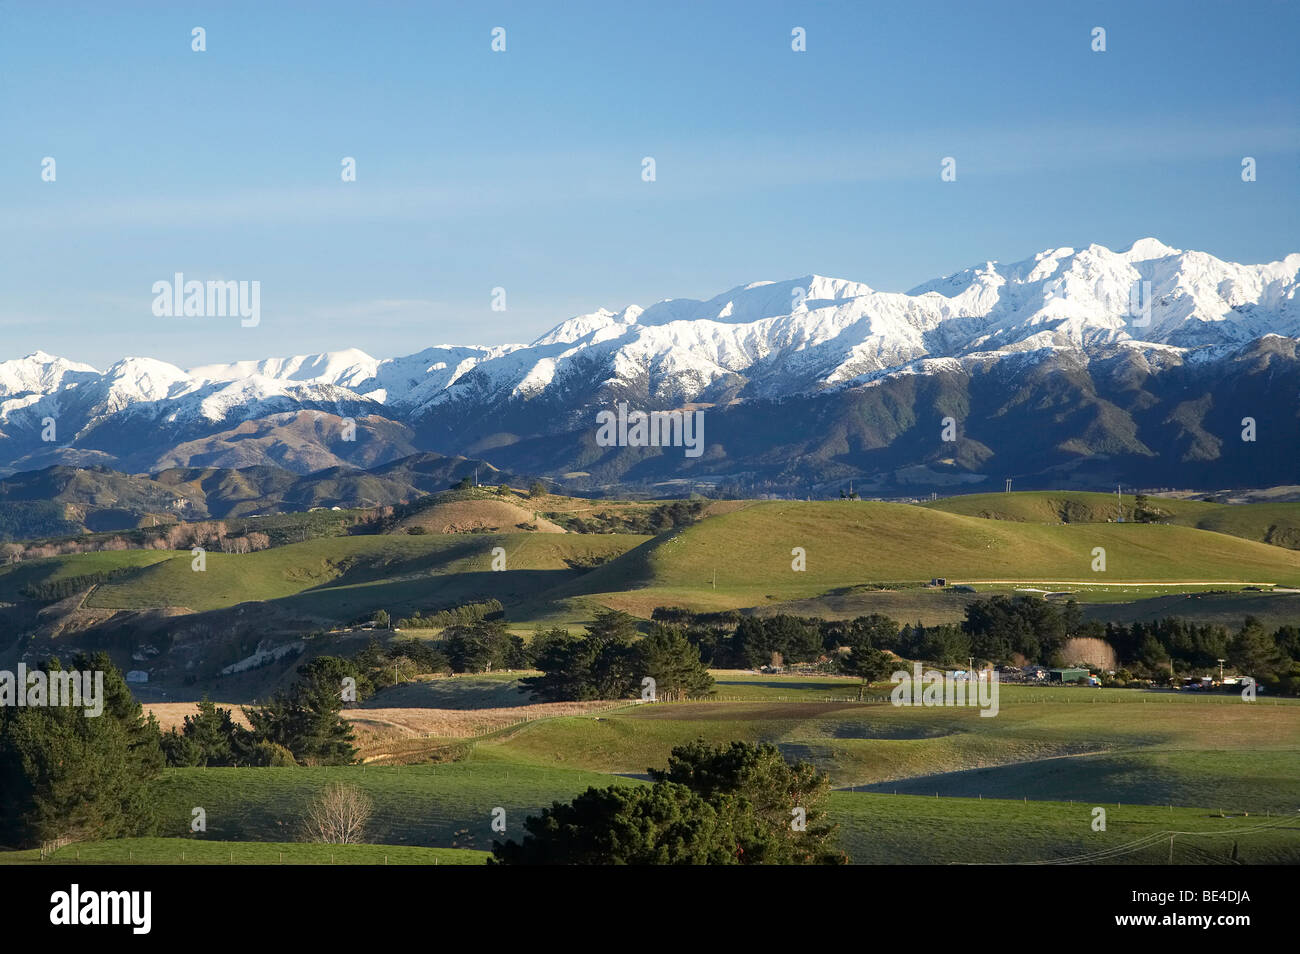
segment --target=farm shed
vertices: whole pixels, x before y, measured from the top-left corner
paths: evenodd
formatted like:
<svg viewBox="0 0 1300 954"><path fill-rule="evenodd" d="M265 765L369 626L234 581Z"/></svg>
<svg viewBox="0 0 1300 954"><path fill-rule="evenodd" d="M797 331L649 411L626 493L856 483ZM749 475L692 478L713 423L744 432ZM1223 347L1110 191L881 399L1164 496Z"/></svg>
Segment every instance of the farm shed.
<svg viewBox="0 0 1300 954"><path fill-rule="evenodd" d="M1053 669L1049 670L1049 681L1054 682L1072 682L1082 679L1086 679L1089 675L1088 669L1077 667L1071 667L1069 668Z"/></svg>

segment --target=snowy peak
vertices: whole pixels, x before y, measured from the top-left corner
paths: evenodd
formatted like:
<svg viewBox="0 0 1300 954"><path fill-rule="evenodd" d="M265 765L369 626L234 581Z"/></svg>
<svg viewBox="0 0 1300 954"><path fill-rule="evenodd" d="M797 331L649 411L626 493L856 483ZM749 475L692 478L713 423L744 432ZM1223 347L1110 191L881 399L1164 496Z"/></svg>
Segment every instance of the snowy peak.
<svg viewBox="0 0 1300 954"><path fill-rule="evenodd" d="M219 381L231 381L256 376L307 383L325 383L346 386L350 382L355 384L374 376L379 362L361 350L353 348L341 351L266 360L237 362L232 364L203 366L191 370L190 375L198 380Z"/></svg>
<svg viewBox="0 0 1300 954"><path fill-rule="evenodd" d="M74 362L38 351L21 358L0 362L0 398L35 393L43 393L61 387L67 379L80 380L97 376L99 372L91 366Z"/></svg>
<svg viewBox="0 0 1300 954"><path fill-rule="evenodd" d="M1159 258L1165 258L1175 255L1181 254L1181 250L1175 249L1152 237L1147 237L1135 241L1129 248L1119 254L1131 262L1136 261L1147 261Z"/></svg>
<svg viewBox="0 0 1300 954"><path fill-rule="evenodd" d="M602 308L593 313L577 316L562 322L531 343L533 347L561 344L572 344L590 336L593 341L606 340L622 335L635 323L642 313L641 307L630 305L618 313Z"/></svg>
<svg viewBox="0 0 1300 954"><path fill-rule="evenodd" d="M688 299L666 299L647 308L640 316L639 323L643 325L660 325L680 321L713 321L731 324L744 324L790 314L816 306L842 302L874 293L870 287L859 282L813 275L778 282L764 281L738 286L707 301Z"/></svg>
<svg viewBox="0 0 1300 954"><path fill-rule="evenodd" d="M891 375L920 374L1010 359L1017 368L1066 353L1081 364L1126 352L1153 366L1231 354L1268 334L1300 339L1300 252L1264 265L1238 265L1198 251L1181 251L1148 236L1117 252L1100 245L1052 248L1009 264L987 261L901 293L877 291L863 282L817 275L741 284L708 299L665 299L646 308L601 309L566 319L527 345L438 345L407 356L379 360L358 349L200 366L187 371L149 358L125 358L104 372L40 352L0 363L0 432L33 434L43 414L59 417L61 433L76 432L125 417L194 428L304 407L380 414L411 424L501 412L509 406L537 403L537 421L559 421L615 396L633 395L652 404L790 396L869 384Z"/></svg>

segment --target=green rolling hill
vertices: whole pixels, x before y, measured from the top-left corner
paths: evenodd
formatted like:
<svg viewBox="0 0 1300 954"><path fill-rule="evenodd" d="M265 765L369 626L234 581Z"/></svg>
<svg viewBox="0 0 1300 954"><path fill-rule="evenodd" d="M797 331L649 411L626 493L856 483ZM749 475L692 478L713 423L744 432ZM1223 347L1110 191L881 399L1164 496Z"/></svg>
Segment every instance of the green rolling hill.
<svg viewBox="0 0 1300 954"><path fill-rule="evenodd" d="M928 510L1007 521L1058 524L1106 523L1114 519L1120 508L1126 521L1134 521L1134 496L1128 493L1119 507L1115 495L1101 493L1052 491L964 495L922 504ZM1300 502L1228 504L1149 497L1148 508L1157 512L1157 522L1217 532L1292 549L1300 549Z"/></svg>
<svg viewBox="0 0 1300 954"><path fill-rule="evenodd" d="M571 597L627 593L641 604L751 607L769 600L793 600L872 582L913 584L939 577L956 582L1073 583L1097 586L1138 582L1164 584L1161 593L1184 585L1273 583L1291 586L1300 583L1300 552L1184 526L1124 523L1058 524L988 519L902 504L839 501L835 502L764 502L708 519L647 543L588 574L562 592ZM804 548L807 570L792 570L793 548ZM1092 570L1096 547L1105 549L1106 572Z"/></svg>
<svg viewBox="0 0 1300 954"><path fill-rule="evenodd" d="M747 502L656 537L632 534L488 532L363 535L318 538L246 554L207 553L205 572L194 572L189 551L135 550L66 555L0 566L0 602L34 605L88 590L83 607L92 612L180 608L198 613L221 611L242 603L263 602L283 617L349 622L382 608L397 615L485 598L500 599L512 621L574 623L602 604L648 616L656 606L678 605L700 610L782 606L840 595L864 611L882 588L892 594L887 610L899 618L912 618L920 607L960 616L963 593L923 588L934 577L982 591L1028 587L1076 592L1082 601L1126 601L1261 585L1300 586L1300 551L1249 538L1281 525L1300 504L1224 505L1175 502L1170 524L1088 522L1104 515L1107 495L1025 494L960 497L926 506L855 501ZM506 554L506 572L492 570L493 551L499 546ZM1096 548L1105 550L1105 572L1093 570ZM792 568L800 549L805 569Z"/></svg>
<svg viewBox="0 0 1300 954"><path fill-rule="evenodd" d="M131 609L180 605L198 611L219 609L249 601L299 600L321 615L347 614L383 607L395 610L453 602L470 593L516 598L569 580L582 571L578 567L614 557L648 539L640 536L515 533L408 536L362 536L319 539L244 555L207 554L207 570L195 573L189 553L181 553L99 586L86 602L90 608ZM505 551L506 572L492 571L493 551L499 547Z"/></svg>

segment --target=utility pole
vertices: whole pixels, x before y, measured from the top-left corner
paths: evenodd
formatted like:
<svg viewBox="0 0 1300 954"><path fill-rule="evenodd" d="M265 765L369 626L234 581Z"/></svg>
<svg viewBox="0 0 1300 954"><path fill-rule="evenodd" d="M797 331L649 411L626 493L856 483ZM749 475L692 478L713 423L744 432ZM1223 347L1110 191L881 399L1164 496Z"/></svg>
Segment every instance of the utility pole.
<svg viewBox="0 0 1300 954"><path fill-rule="evenodd" d="M1121 485L1117 484L1117 522L1123 522Z"/></svg>
<svg viewBox="0 0 1300 954"><path fill-rule="evenodd" d="M1219 683L1221 687L1223 683L1223 670L1225 659L1219 657L1218 661L1220 670L1220 678Z"/></svg>

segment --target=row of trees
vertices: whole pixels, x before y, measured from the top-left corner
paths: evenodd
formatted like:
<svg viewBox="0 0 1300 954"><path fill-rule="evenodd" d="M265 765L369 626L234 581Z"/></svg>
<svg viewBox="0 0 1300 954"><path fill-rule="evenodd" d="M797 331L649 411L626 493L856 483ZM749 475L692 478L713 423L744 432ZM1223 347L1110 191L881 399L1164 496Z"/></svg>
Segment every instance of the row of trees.
<svg viewBox="0 0 1300 954"><path fill-rule="evenodd" d="M548 515L571 532L588 533L631 533L657 535L694 523L700 519L709 500L698 497L668 501L648 509L638 508L613 508L586 516L562 513Z"/></svg>
<svg viewBox="0 0 1300 954"><path fill-rule="evenodd" d="M418 610L411 616L399 619L397 624L399 628L443 628L451 626L467 625L489 617L495 617L503 612L503 606L499 600L489 598L488 600L460 605L450 609L434 611Z"/></svg>
<svg viewBox="0 0 1300 954"><path fill-rule="evenodd" d="M706 623L679 609L656 609L656 618L677 621L708 666L754 668L772 664L797 664L833 661L843 647L862 647L943 663L965 662L969 655L996 662L1008 661L1018 654L1027 659L1051 659L1072 635L1105 635L1100 624L1085 624L1075 603L1059 607L1040 599L996 597L971 604L963 624L927 627L920 623L903 626L877 613L850 620L829 620L780 614L766 617L744 616L734 622L714 619Z"/></svg>
<svg viewBox="0 0 1300 954"><path fill-rule="evenodd" d="M1300 626L1284 626L1270 630L1254 617L1247 617L1239 629L1172 618L1126 625L1084 621L1081 608L1073 601L1059 604L1033 597L998 595L970 603L960 624L900 624L878 613L849 620L830 620L783 615L729 618L719 615L696 615L678 608L657 608L653 618L678 628L708 667L721 668L810 663L856 673L877 673L886 665L877 652L944 665L965 665L970 657L989 663L1037 663L1055 666L1071 664L1064 650L1069 639L1087 637L1105 640L1114 650L1119 664L1146 678L1165 676L1172 670L1210 669L1222 658L1235 670L1253 676L1268 687L1292 694L1300 692Z"/></svg>
<svg viewBox="0 0 1300 954"><path fill-rule="evenodd" d="M713 680L706 670L697 648L692 645L680 627L655 623L647 636L637 641L637 620L624 611L601 611L581 636L560 628L536 634L530 647L534 666L544 674L523 679L523 689L542 701L574 701L636 697L648 688L647 678L654 680L655 698L682 699L709 694L713 688Z"/></svg>
<svg viewBox="0 0 1300 954"><path fill-rule="evenodd" d="M1140 674L1152 675L1199 669L1208 671L1217 667L1219 658L1235 671L1251 676L1268 688L1288 694L1300 694L1300 626L1287 625L1271 630L1252 615L1235 631L1217 624L1201 625L1174 618L1157 621L1106 625L1103 636L1115 649L1120 662Z"/></svg>
<svg viewBox="0 0 1300 954"><path fill-rule="evenodd" d="M92 536L55 541L39 541L28 543L0 543L0 565L71 554L142 549L163 550L187 550L198 546L210 551L244 554L270 548L273 542L268 534L257 531L230 532L224 523L219 521L204 521L193 523L176 523L157 530L131 532L129 536L117 535L105 538Z"/></svg>

